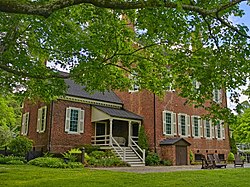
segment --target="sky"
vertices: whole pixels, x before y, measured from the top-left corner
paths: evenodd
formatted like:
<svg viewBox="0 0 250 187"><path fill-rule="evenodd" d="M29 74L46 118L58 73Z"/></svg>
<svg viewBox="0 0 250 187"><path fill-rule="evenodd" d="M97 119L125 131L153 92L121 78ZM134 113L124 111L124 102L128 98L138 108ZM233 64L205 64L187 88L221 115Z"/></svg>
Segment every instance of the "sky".
<svg viewBox="0 0 250 187"><path fill-rule="evenodd" d="M250 30L250 5L247 5L245 1L244 3L241 3L240 8L244 10L245 11L245 15L241 18L231 17L230 20L236 24L239 23L241 24L242 23L248 27ZM232 109L235 108L236 104L235 103L231 103L228 99L228 107ZM240 100L240 102L242 102L246 100L248 100L247 96L243 95L241 95ZM245 89L247 87L241 87L241 89ZM250 35L250 31L248 31L248 35ZM250 82L249 83L250 85Z"/></svg>

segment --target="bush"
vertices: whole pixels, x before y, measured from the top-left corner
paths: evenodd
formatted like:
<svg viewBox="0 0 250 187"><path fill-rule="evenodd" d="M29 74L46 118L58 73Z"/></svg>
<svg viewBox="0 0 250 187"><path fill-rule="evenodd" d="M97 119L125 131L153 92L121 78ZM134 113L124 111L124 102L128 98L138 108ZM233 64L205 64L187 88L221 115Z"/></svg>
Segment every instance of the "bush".
<svg viewBox="0 0 250 187"><path fill-rule="evenodd" d="M33 141L25 137L21 136L20 136L16 138L11 141L8 146L10 150L14 155L19 156L25 156L29 150L30 151L32 149Z"/></svg>
<svg viewBox="0 0 250 187"><path fill-rule="evenodd" d="M169 160L162 160L161 159L160 164L166 166L171 166L172 164L173 163Z"/></svg>
<svg viewBox="0 0 250 187"><path fill-rule="evenodd" d="M94 157L90 157L89 161L88 159L88 164L89 166L100 167L105 167L120 166L127 166L127 164L119 159L120 158L114 157L110 158L106 158L98 159Z"/></svg>
<svg viewBox="0 0 250 187"><path fill-rule="evenodd" d="M77 160L77 156L72 154L68 152L66 152L61 155L65 158L63 159L67 159L69 162L75 162Z"/></svg>
<svg viewBox="0 0 250 187"><path fill-rule="evenodd" d="M89 154L93 152L93 151L97 151L101 148L98 146L94 146L90 144L86 144L83 146L81 146L85 148L85 153Z"/></svg>
<svg viewBox="0 0 250 187"><path fill-rule="evenodd" d="M155 166L160 165L160 160L159 156L155 153L150 152L147 156L145 160L146 165L151 166Z"/></svg>
<svg viewBox="0 0 250 187"><path fill-rule="evenodd" d="M235 158L233 153L231 151L228 155L227 161L230 163L232 163L233 162Z"/></svg>
<svg viewBox="0 0 250 187"><path fill-rule="evenodd" d="M37 166L41 167L58 168L80 168L84 166L79 162L70 162L66 163L62 160L64 159L59 158L45 157L40 157L35 159L34 159L28 162L28 164Z"/></svg>
<svg viewBox="0 0 250 187"><path fill-rule="evenodd" d="M146 153L148 152L149 148L149 147L146 134L145 131L144 126L141 126L139 131L138 140L138 145L141 149L145 149Z"/></svg>
<svg viewBox="0 0 250 187"><path fill-rule="evenodd" d="M190 163L191 165L194 161L194 155L192 151L190 150L189 155L190 159Z"/></svg>
<svg viewBox="0 0 250 187"><path fill-rule="evenodd" d="M25 158L21 157L13 156L0 156L0 164L16 164L18 165L26 163L26 162Z"/></svg>
<svg viewBox="0 0 250 187"><path fill-rule="evenodd" d="M88 155L90 155L90 157L93 157L97 159L101 159L105 157L106 157L105 152L103 151L94 151Z"/></svg>

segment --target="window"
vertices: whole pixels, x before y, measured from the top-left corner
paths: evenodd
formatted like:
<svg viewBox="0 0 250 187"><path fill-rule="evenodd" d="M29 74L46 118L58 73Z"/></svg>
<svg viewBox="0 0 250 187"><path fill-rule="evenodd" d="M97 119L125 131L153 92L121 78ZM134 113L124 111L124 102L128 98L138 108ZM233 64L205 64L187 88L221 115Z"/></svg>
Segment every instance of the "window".
<svg viewBox="0 0 250 187"><path fill-rule="evenodd" d="M185 114L178 114L178 131L180 136L190 136L190 116Z"/></svg>
<svg viewBox="0 0 250 187"><path fill-rule="evenodd" d="M25 112L27 113L23 114L22 123L21 134L23 135L27 135L28 131L29 119L29 112Z"/></svg>
<svg viewBox="0 0 250 187"><path fill-rule="evenodd" d="M84 131L84 110L82 110L79 108L70 107L66 109L66 113L65 128L65 132L72 133L83 133Z"/></svg>
<svg viewBox="0 0 250 187"><path fill-rule="evenodd" d="M221 94L222 90L215 89L214 91L213 89L213 101L218 102L216 103L221 103L222 101L222 92Z"/></svg>
<svg viewBox="0 0 250 187"><path fill-rule="evenodd" d="M38 110L37 125L37 132L42 133L45 131L46 127L46 123L47 107L45 106L43 107L42 107L39 109Z"/></svg>
<svg viewBox="0 0 250 187"><path fill-rule="evenodd" d="M212 134L211 131L212 129L211 124L211 120L204 120L205 137L208 138L212 138Z"/></svg>
<svg viewBox="0 0 250 187"><path fill-rule="evenodd" d="M193 137L201 137L202 135L203 130L202 128L201 121L199 116L192 116L192 133Z"/></svg>
<svg viewBox="0 0 250 187"><path fill-rule="evenodd" d="M200 87L201 83L195 80L193 80L192 83L194 92L197 92Z"/></svg>
<svg viewBox="0 0 250 187"><path fill-rule="evenodd" d="M168 111L163 111L163 134L168 135L176 135L176 113L175 113Z"/></svg>
<svg viewBox="0 0 250 187"><path fill-rule="evenodd" d="M138 82L137 75L135 72L133 75L132 73L129 77L129 78L131 81L132 82L131 89L129 89L129 92L138 92L139 90L139 86L137 84Z"/></svg>
<svg viewBox="0 0 250 187"><path fill-rule="evenodd" d="M215 126L215 130L217 140L218 139L225 139L225 131L223 122L219 120L220 121L216 121Z"/></svg>

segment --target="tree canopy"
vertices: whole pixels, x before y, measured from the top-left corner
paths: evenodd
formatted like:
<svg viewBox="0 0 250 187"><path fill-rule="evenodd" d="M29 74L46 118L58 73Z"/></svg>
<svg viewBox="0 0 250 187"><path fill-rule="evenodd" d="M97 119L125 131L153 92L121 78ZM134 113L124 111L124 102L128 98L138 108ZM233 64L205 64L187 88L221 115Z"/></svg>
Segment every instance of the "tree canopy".
<svg viewBox="0 0 250 187"><path fill-rule="evenodd" d="M240 3L248 2L244 0L217 0L211 1L193 0L72 0L0 0L0 57L1 93L7 93L14 92L30 98L41 98L45 100L50 100L64 94L66 88L63 79L70 78L81 84L85 85L88 91L98 90L102 91L112 89L127 90L135 80L131 80L128 75L132 74L136 76L136 83L142 89L146 89L160 95L171 86L182 96L193 102L198 106L202 106L206 100L211 99L213 90L222 88L232 90L242 85L246 85L250 70L249 62L250 58L248 28L244 25L236 24L229 20L232 16L239 17L244 16L244 11L239 8ZM193 80L200 82L199 86L194 91ZM61 74L55 71L58 67L69 74ZM45 62L49 63L51 68L46 67ZM232 99L237 97L237 93L232 95ZM215 104L213 109L218 109Z"/></svg>

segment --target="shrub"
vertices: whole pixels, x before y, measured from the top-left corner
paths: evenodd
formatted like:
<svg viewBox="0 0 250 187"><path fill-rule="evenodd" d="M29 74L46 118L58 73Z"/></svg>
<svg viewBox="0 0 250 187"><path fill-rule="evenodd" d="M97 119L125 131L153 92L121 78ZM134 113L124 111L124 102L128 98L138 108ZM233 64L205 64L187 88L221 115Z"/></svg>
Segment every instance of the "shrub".
<svg viewBox="0 0 250 187"><path fill-rule="evenodd" d="M119 166L127 166L127 164L119 159L120 158L114 157L110 158L106 158L98 159L94 157L90 157L89 161L88 159L88 164L89 166L100 167L104 167Z"/></svg>
<svg viewBox="0 0 250 187"><path fill-rule="evenodd" d="M75 162L77 160L77 156L72 154L68 152L66 152L61 155L70 162Z"/></svg>
<svg viewBox="0 0 250 187"><path fill-rule="evenodd" d="M0 156L0 164L16 164L20 165L22 162L22 164L26 163L26 161L24 157L10 156Z"/></svg>
<svg viewBox="0 0 250 187"><path fill-rule="evenodd" d="M173 163L169 160L162 160L160 161L161 165L167 166L171 166L172 164Z"/></svg>
<svg viewBox="0 0 250 187"><path fill-rule="evenodd" d="M68 151L70 154L81 154L83 152L78 148L74 148Z"/></svg>
<svg viewBox="0 0 250 187"><path fill-rule="evenodd" d="M28 151L30 151L32 147L33 141L25 137L21 136L20 136L16 138L11 141L8 146L10 150L14 155L19 156L24 156L26 155Z"/></svg>
<svg viewBox="0 0 250 187"><path fill-rule="evenodd" d="M155 166L160 165L160 160L159 156L155 153L149 152L149 153L146 158L145 161L146 165L151 166Z"/></svg>
<svg viewBox="0 0 250 187"><path fill-rule="evenodd" d="M190 159L190 163L191 165L194 161L194 155L192 151L190 150L189 155Z"/></svg>
<svg viewBox="0 0 250 187"><path fill-rule="evenodd" d="M77 162L70 162L66 163L62 160L64 159L59 158L45 157L40 157L35 159L34 159L28 162L28 164L42 167L57 168L79 168L84 166L81 163Z"/></svg>
<svg viewBox="0 0 250 187"><path fill-rule="evenodd" d="M233 153L231 151L228 155L227 161L230 163L232 163L233 162L235 158Z"/></svg>
<svg viewBox="0 0 250 187"><path fill-rule="evenodd" d="M105 157L106 157L105 152L103 151L94 151L89 154L92 158L93 157L97 159L101 159Z"/></svg>
<svg viewBox="0 0 250 187"><path fill-rule="evenodd" d="M85 148L85 153L89 154L93 152L93 151L97 151L101 148L98 146L94 146L90 144L86 144L83 146L81 146Z"/></svg>
<svg viewBox="0 0 250 187"><path fill-rule="evenodd" d="M146 134L145 131L144 126L141 126L139 131L138 140L138 144L141 149L145 149L146 153L148 152L149 148L149 147Z"/></svg>

